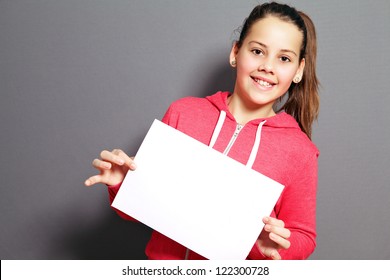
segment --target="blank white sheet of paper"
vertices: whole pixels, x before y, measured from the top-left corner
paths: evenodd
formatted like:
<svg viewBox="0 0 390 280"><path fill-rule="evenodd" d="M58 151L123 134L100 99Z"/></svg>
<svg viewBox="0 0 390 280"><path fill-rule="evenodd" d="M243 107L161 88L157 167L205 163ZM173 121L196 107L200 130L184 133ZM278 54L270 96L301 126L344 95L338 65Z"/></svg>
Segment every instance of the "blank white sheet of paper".
<svg viewBox="0 0 390 280"><path fill-rule="evenodd" d="M284 187L279 183L255 171L181 132L155 119L135 157L137 170L128 172L117 195L112 203L113 207L129 215L148 226L203 256L212 260L244 260L255 243L263 227L262 218L270 214Z"/></svg>

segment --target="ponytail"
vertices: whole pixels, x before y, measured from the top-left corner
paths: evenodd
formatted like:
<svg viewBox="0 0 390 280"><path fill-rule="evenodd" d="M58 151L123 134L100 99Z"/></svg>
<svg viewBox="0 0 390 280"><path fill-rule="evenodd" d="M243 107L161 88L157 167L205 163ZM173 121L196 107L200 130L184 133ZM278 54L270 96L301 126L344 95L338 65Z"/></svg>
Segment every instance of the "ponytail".
<svg viewBox="0 0 390 280"><path fill-rule="evenodd" d="M306 47L302 56L305 60L305 66L301 82L299 83L292 83L289 89L287 101L284 104L279 111L283 110L295 118L303 132L311 139L312 129L312 123L318 118L319 108L319 82L316 73L316 64L317 48L316 33L314 25L311 19L303 12L298 12L300 16L303 20L306 28Z"/></svg>

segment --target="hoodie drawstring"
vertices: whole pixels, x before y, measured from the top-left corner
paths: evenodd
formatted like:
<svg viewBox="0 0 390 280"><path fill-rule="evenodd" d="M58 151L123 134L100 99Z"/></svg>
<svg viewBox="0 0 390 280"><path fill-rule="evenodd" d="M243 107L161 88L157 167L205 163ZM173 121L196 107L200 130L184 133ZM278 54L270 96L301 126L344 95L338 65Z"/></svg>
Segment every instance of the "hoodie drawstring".
<svg viewBox="0 0 390 280"><path fill-rule="evenodd" d="M253 144L252 148L248 161L246 165L248 168L252 168L253 165L260 146L261 134L262 128L266 121L265 119L264 121L260 122L257 128L254 145ZM226 117L226 112L221 110L220 113L218 121L216 125L211 139L209 145L211 147L213 147L219 135Z"/></svg>
<svg viewBox="0 0 390 280"><path fill-rule="evenodd" d="M257 155L260 144L262 127L266 122L266 120L260 122L257 128L255 140L254 144L252 147L251 153L249 157L248 161L246 165L248 168L252 168L253 165Z"/></svg>
<svg viewBox="0 0 390 280"><path fill-rule="evenodd" d="M209 145L211 147L213 147L219 135L223 125L224 121L226 117L226 112L221 110L220 113L218 121L216 125L211 139Z"/></svg>

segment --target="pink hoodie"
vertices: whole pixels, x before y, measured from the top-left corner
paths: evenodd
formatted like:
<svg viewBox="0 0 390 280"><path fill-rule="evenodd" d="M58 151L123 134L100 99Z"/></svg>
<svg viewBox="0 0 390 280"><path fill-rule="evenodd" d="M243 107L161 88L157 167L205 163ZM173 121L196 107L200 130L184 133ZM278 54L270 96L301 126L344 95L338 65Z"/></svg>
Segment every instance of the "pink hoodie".
<svg viewBox="0 0 390 280"><path fill-rule="evenodd" d="M307 259L314 250L316 245L316 216L317 160L319 153L318 149L301 130L294 118L284 112L270 118L253 120L242 126L238 125L227 106L228 92L217 92L216 94L203 98L187 97L174 102L169 108L162 120L165 123L183 132L207 145L211 145L215 149L244 164L250 161L253 169L283 184L285 188L271 215L284 221L285 225L291 232L290 240L291 244L289 249L280 251L282 259ZM204 258L154 230L146 249L146 255L151 259L204 259ZM248 259L266 259L259 249L256 242L248 255ZM109 186L110 201L112 202L121 185ZM121 217L132 220L132 218L115 209ZM255 145L261 140L260 145Z"/></svg>

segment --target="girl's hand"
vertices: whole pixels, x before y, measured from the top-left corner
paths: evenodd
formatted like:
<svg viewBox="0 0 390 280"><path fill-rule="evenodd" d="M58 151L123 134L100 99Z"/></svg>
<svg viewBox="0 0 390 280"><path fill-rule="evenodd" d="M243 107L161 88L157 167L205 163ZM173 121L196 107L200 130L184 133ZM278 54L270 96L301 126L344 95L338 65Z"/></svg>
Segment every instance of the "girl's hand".
<svg viewBox="0 0 390 280"><path fill-rule="evenodd" d="M263 230L260 235L258 241L257 241L261 251L265 256L271 258L275 260L280 260L281 257L278 251L280 249L287 249L290 247L290 243L288 239L291 235L290 229L285 228L284 222L275 218L268 217L264 217L263 221L265 225Z"/></svg>
<svg viewBox="0 0 390 280"><path fill-rule="evenodd" d="M132 158L131 158L120 149L115 149L111 152L105 150L100 153L101 159L94 159L92 163L93 167L94 167L100 171L100 174L91 177L86 180L85 183L86 186L91 186L98 183L102 183L108 185L116 185L122 182L128 170L135 170L136 166Z"/></svg>

